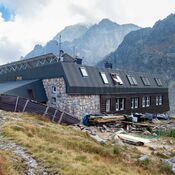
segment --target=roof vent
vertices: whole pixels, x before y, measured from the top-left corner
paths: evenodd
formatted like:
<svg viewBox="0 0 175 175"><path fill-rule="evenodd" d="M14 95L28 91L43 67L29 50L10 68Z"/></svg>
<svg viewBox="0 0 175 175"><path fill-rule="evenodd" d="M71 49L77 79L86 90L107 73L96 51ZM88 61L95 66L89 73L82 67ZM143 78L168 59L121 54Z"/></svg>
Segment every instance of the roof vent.
<svg viewBox="0 0 175 175"><path fill-rule="evenodd" d="M105 68L109 68L112 69L112 63L106 62L105 61L104 66Z"/></svg>
<svg viewBox="0 0 175 175"><path fill-rule="evenodd" d="M77 57L76 59L76 63L81 65L82 63L82 59Z"/></svg>

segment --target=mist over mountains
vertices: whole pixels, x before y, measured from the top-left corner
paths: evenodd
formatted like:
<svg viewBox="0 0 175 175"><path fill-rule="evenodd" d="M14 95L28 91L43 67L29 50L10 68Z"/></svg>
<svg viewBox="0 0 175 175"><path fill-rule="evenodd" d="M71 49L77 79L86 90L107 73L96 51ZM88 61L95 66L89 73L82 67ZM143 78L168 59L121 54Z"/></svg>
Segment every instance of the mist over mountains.
<svg viewBox="0 0 175 175"><path fill-rule="evenodd" d="M123 40L124 38L129 32L134 31L139 29L141 28L133 24L128 24L120 25L107 19L102 19L98 24L90 25L77 24L75 25L65 27L65 29L60 32L51 40L44 46L40 45L36 45L32 51L25 56L25 58L30 58L35 56L42 55L48 53L53 53L57 55L58 55L59 51L59 37L61 34L62 41L62 45L61 43L62 48L65 52L70 54L72 55L76 55L84 58L83 61L85 64L94 65L98 62L106 55L115 50L120 44Z"/></svg>

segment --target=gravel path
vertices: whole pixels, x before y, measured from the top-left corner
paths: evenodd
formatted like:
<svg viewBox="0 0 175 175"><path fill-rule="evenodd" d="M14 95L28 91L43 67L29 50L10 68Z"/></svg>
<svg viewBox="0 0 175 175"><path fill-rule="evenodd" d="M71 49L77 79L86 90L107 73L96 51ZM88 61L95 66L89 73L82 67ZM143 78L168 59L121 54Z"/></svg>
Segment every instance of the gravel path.
<svg viewBox="0 0 175 175"><path fill-rule="evenodd" d="M9 118L5 112L1 111L0 112L0 148L1 150L5 150L10 152L23 159L26 166L27 168L25 173L24 171L24 175L48 175L48 174L44 169L43 167L39 166L36 160L28 153L25 150L22 146L18 145L12 141L10 140L9 140L2 135L2 128L4 124ZM13 118L16 120L17 120L17 118ZM21 118L18 119L21 120Z"/></svg>

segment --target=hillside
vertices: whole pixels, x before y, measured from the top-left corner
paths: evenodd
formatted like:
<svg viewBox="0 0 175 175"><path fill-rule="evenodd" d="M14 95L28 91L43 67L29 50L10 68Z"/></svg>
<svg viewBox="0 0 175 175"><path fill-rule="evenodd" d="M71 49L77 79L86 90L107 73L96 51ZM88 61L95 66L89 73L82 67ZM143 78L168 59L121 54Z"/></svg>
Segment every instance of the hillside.
<svg viewBox="0 0 175 175"><path fill-rule="evenodd" d="M118 48L112 53L106 56L104 60L97 64L101 66L107 61L113 63L114 68L128 69L134 71L142 71L156 73L164 75L164 78L172 79L175 75L175 68L174 70L175 64L175 14L168 15L168 17L161 21L156 22L152 28L144 28L137 31L132 32L127 35L126 36L123 41Z"/></svg>
<svg viewBox="0 0 175 175"><path fill-rule="evenodd" d="M52 52L53 53L57 55L58 55L59 51L59 36L61 33L62 37L62 47L64 51L72 55L76 54L77 55L81 57L84 57L84 63L93 65L97 63L102 58L109 53L115 50L119 45L122 41L125 35L132 31L138 30L140 28L139 27L133 24L128 24L120 25L107 19L103 19L97 24L88 27L85 25L75 25L66 27L65 29L60 32L50 41L44 46L38 45L36 45L32 51L25 56L25 58L30 58L39 55Z"/></svg>
<svg viewBox="0 0 175 175"><path fill-rule="evenodd" d="M54 174L71 175L102 175L100 174L109 175L127 175L125 174L134 175L167 175L171 173L168 167L163 165L157 160L151 160L143 162L138 162L137 159L141 153L134 147L121 146L109 143L105 145L98 144L85 133L79 131L70 126L63 126L52 123L38 116L32 116L27 114L13 113L8 113L0 110L0 119L1 123L0 126L1 130L0 137L1 137L0 146L1 150L0 155L0 164L3 160L3 167L0 165L0 174L5 175L33 174L56 175Z"/></svg>

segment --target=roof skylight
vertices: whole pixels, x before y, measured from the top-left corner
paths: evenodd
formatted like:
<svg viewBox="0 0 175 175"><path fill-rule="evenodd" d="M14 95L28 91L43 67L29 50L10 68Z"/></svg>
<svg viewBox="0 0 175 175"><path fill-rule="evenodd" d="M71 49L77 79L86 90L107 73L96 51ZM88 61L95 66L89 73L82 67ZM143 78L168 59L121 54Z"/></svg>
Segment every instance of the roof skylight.
<svg viewBox="0 0 175 175"><path fill-rule="evenodd" d="M100 74L104 83L105 84L109 84L109 82L106 76L105 72L100 72Z"/></svg>
<svg viewBox="0 0 175 175"><path fill-rule="evenodd" d="M130 84L133 85L137 85L137 82L134 76L128 75L127 76L127 77L129 81Z"/></svg>
<svg viewBox="0 0 175 175"><path fill-rule="evenodd" d="M145 86L150 86L151 84L148 78L146 77L141 77L142 80Z"/></svg>
<svg viewBox="0 0 175 175"><path fill-rule="evenodd" d="M85 67L80 67L80 70L83 77L88 77L88 74Z"/></svg>
<svg viewBox="0 0 175 175"><path fill-rule="evenodd" d="M155 78L155 80L158 86L162 86L162 83L160 79L159 78Z"/></svg>
<svg viewBox="0 0 175 175"><path fill-rule="evenodd" d="M116 83L120 85L123 85L123 82L119 75L115 73L112 73L111 76L112 78L115 83L116 85Z"/></svg>

